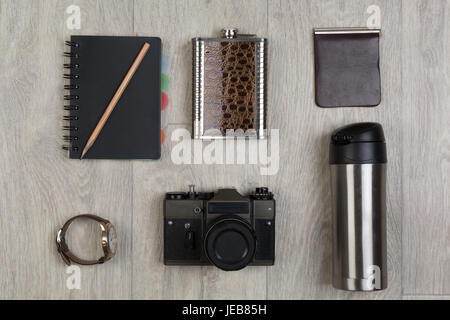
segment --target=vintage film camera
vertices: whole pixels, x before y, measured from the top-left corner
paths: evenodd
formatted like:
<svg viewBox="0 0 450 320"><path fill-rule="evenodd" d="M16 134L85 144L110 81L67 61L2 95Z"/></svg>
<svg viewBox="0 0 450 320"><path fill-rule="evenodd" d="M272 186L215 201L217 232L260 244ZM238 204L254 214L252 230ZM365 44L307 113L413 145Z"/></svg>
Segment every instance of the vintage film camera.
<svg viewBox="0 0 450 320"><path fill-rule="evenodd" d="M193 184L188 192L175 192L167 193L164 203L164 264L169 265L214 265L223 270L229 271L242 269L248 265L259 266L273 265L275 252L275 201L272 194L265 187L257 188L255 193L248 196L243 196L234 189L221 189L216 192L195 192Z"/></svg>

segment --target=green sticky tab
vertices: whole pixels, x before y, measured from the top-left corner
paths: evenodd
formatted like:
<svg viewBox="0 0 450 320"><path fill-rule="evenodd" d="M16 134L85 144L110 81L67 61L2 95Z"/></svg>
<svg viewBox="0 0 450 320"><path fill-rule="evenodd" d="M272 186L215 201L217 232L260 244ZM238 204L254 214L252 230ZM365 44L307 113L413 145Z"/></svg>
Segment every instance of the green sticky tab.
<svg viewBox="0 0 450 320"><path fill-rule="evenodd" d="M163 92L167 91L167 90L169 86L169 81L168 77L164 74L162 74L161 79L161 91Z"/></svg>

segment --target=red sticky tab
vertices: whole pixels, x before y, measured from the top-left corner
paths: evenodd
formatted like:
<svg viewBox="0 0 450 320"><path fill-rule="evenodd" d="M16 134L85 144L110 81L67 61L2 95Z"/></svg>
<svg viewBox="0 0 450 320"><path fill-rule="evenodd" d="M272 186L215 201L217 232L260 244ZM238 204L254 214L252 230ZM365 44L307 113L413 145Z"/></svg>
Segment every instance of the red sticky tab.
<svg viewBox="0 0 450 320"><path fill-rule="evenodd" d="M169 101L168 97L166 93L162 92L161 99L161 110L165 110L167 108Z"/></svg>

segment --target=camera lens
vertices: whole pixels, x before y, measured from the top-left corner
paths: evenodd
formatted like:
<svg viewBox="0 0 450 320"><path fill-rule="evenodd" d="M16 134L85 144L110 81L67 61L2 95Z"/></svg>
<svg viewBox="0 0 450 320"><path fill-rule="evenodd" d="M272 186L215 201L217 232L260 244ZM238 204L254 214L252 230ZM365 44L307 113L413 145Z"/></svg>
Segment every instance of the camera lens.
<svg viewBox="0 0 450 320"><path fill-rule="evenodd" d="M253 259L255 253L256 243L254 232L247 222L238 218L224 218L214 223L207 233L205 240L205 245L206 253L211 262L219 268L226 271L238 270L243 268L249 264Z"/></svg>

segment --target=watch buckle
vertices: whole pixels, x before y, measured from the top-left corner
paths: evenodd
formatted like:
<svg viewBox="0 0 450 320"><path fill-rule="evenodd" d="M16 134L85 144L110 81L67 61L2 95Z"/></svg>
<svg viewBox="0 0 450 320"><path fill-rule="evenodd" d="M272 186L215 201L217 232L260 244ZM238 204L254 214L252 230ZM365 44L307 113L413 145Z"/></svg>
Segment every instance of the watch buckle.
<svg viewBox="0 0 450 320"><path fill-rule="evenodd" d="M62 229L60 229L57 234L56 242L57 248L57 250L61 256L64 262L69 266L71 265L71 263L69 257L65 254L64 250L67 249L67 246L65 242L65 239L61 237L61 235Z"/></svg>

